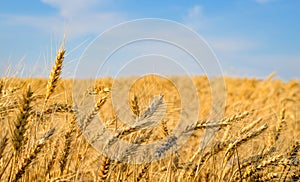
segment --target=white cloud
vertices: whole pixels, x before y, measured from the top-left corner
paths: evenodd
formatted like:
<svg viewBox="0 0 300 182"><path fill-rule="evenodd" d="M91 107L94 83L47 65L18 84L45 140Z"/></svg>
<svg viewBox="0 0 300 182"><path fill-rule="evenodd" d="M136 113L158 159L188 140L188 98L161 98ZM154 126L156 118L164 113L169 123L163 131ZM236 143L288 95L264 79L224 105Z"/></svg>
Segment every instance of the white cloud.
<svg viewBox="0 0 300 182"><path fill-rule="evenodd" d="M200 5L196 5L189 9L188 10L186 16L183 17L183 23L189 27L197 31L205 27L207 27L207 23L206 19L203 15L203 11L201 6Z"/></svg>
<svg viewBox="0 0 300 182"><path fill-rule="evenodd" d="M191 18L197 17L201 15L202 13L202 7L199 5L195 5L194 7L188 10L188 17Z"/></svg>
<svg viewBox="0 0 300 182"><path fill-rule="evenodd" d="M99 34L108 28L122 22L126 20L127 18L126 14L117 12L109 11L96 11L96 9L107 4L108 2L105 0L100 1L92 0L62 0L64 1L56 0L42 0L42 2L58 9L58 13L53 15L45 16L28 16L12 15L6 16L10 23L11 24L23 25L35 27L44 31L51 34L63 35L65 32L69 38L72 38L88 34Z"/></svg>
<svg viewBox="0 0 300 182"><path fill-rule="evenodd" d="M70 18L71 17L77 14L85 13L90 10L91 10L92 7L104 3L104 1L90 0L40 0L44 3L52 6L59 9L60 13L61 16Z"/></svg>

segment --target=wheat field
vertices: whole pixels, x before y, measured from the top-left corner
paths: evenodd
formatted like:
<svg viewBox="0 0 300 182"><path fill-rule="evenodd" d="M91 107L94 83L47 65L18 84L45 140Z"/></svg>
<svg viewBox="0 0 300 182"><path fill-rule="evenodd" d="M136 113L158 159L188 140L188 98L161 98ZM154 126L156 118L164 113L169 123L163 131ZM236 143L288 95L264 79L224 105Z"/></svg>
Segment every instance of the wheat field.
<svg viewBox="0 0 300 182"><path fill-rule="evenodd" d="M188 85L185 87L187 77L181 76L174 76L166 79L153 75L146 76L138 79L134 77L122 78L117 81L122 85L135 81L126 95L119 95L129 107L128 120L135 121L141 118L150 118L160 112L163 104L165 113L155 126L146 128L140 127L133 127L124 123L122 112L114 107L112 96L112 86L116 80L109 78L100 78L96 80L94 86L84 93L94 98L96 104L83 119L77 117L78 110L73 102L73 80L60 78L63 67L65 50L59 50L51 72L48 79L36 78L1 77L0 84L0 177L1 181L300 181L300 159L299 155L300 143L300 84L298 80L291 80L286 82L273 78L273 74L264 80L258 79L225 77L224 81L226 85L226 103L223 116L217 121L211 121L210 114L213 110L211 106L212 97L209 79L205 76L194 76L192 80L196 88L199 106L190 105L187 112L182 112L182 99L193 102L193 91ZM161 146L159 151L161 155L168 154L163 159L137 164L115 160L96 150L83 132L96 117L100 119L108 130L114 133L113 138L137 144L137 148L127 150L117 155L126 156L140 146L162 140L170 136L178 123L181 115L184 121L190 120L193 109L197 109L198 115L192 127L188 128L190 136L186 142L176 150L177 140L167 141L167 145ZM199 148L202 139L207 129L215 129L215 135L208 145ZM182 95L176 88L176 84L186 88Z"/></svg>

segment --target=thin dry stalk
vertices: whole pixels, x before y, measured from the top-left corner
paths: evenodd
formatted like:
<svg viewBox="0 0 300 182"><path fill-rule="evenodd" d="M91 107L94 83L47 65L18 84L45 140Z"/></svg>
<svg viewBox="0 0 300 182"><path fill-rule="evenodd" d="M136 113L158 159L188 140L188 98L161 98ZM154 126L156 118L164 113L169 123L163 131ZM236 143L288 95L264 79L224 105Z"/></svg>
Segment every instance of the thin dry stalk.
<svg viewBox="0 0 300 182"><path fill-rule="evenodd" d="M187 166L186 165L186 169L182 176L186 176L185 175L191 168L191 172L189 174L190 177L194 177L200 170L209 159L213 156L224 150L228 146L229 142L229 140L227 140L225 141L217 142L212 146L210 150L200 156L200 158L197 163L198 164L193 164L197 157L201 154L202 150L200 149L196 152L190 160Z"/></svg>
<svg viewBox="0 0 300 182"><path fill-rule="evenodd" d="M258 162L262 160L268 156L272 153L275 152L275 148L274 147L270 150L269 150L266 152L262 154L257 154L259 155L252 156L242 161L242 164L240 165L240 169L236 169L233 173L232 176L235 176L236 173L240 171L238 170L242 170L246 168L251 165L257 164Z"/></svg>
<svg viewBox="0 0 300 182"><path fill-rule="evenodd" d="M68 126L67 132L65 133L64 138L65 139L64 146L61 156L60 161L59 159L60 169L60 175L62 175L65 169L67 162L68 157L70 153L71 147L72 138L74 135L76 129L75 120L75 116L73 116Z"/></svg>
<svg viewBox="0 0 300 182"><path fill-rule="evenodd" d="M268 124L265 124L256 130L251 133L249 133L245 135L240 137L236 140L229 144L229 145L225 153L225 158L224 156L223 164L224 164L229 160L233 153L231 152L237 148L242 144L250 140L264 132L268 127Z"/></svg>
<svg viewBox="0 0 300 182"><path fill-rule="evenodd" d="M11 180L14 182L18 181L23 175L30 164L36 159L38 154L40 153L42 149L45 145L46 141L52 136L55 130L54 127L47 132L45 134L42 138L38 140L37 144L26 157L22 159L22 162L20 166L15 174L14 178Z"/></svg>
<svg viewBox="0 0 300 182"><path fill-rule="evenodd" d="M2 138L0 142L0 161L2 157L6 146L7 146L7 143L8 139L6 133Z"/></svg>
<svg viewBox="0 0 300 182"><path fill-rule="evenodd" d="M59 146L59 140L56 140L56 144L55 142L53 153L49 162L48 163L47 168L45 174L46 175L50 176L50 172L54 165L55 164L58 152L58 150L57 150Z"/></svg>

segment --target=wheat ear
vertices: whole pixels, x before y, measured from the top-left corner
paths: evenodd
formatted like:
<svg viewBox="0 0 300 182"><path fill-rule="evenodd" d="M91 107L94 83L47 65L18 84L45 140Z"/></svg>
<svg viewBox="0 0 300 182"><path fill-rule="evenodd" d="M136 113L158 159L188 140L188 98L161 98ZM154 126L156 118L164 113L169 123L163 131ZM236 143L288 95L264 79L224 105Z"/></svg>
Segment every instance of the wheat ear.
<svg viewBox="0 0 300 182"><path fill-rule="evenodd" d="M140 110L137 96L134 95L131 99L130 102L131 109L133 113L136 117L139 117L140 113Z"/></svg>
<svg viewBox="0 0 300 182"><path fill-rule="evenodd" d="M229 144L229 145L225 153L225 155L224 159L223 164L227 162L229 160L233 153L231 152L233 151L237 148L242 144L259 135L265 131L268 127L268 124L266 124L262 126L256 130L251 133L245 134L247 135L242 136L233 142Z"/></svg>
<svg viewBox="0 0 300 182"><path fill-rule="evenodd" d="M137 124L133 126L125 127L117 131L113 136L108 139L106 146L108 147L115 143L117 139L119 139L130 134L131 133L138 131L154 123L157 116L160 115L164 106L163 95L159 95L159 96L154 97L150 105L141 117L137 118Z"/></svg>
<svg viewBox="0 0 300 182"><path fill-rule="evenodd" d="M87 115L80 121L80 128L81 130L85 130L87 128L94 118L98 113L101 108L105 103L107 98L105 95L104 97L100 98L96 104L95 105L92 111Z"/></svg>
<svg viewBox="0 0 300 182"><path fill-rule="evenodd" d="M250 166L249 167L243 175L243 177L241 178L245 179L251 176L257 172L265 168L270 165L275 164L283 158L283 155L281 154L276 156L275 156L267 160L263 161L258 165L254 167Z"/></svg>
<svg viewBox="0 0 300 182"><path fill-rule="evenodd" d="M66 51L64 49L60 49L57 53L56 56L55 63L50 74L47 85L47 89L46 93L45 102L49 99L52 94L53 93L58 81L60 78L62 68L62 64L64 60L64 55Z"/></svg>
<svg viewBox="0 0 300 182"><path fill-rule="evenodd" d="M136 181L138 181L138 182L142 180L143 176L145 175L147 171L150 166L151 163L148 163L144 165L141 171L137 176Z"/></svg>
<svg viewBox="0 0 300 182"><path fill-rule="evenodd" d="M26 92L23 96L22 100L19 106L19 110L20 112L15 123L15 127L13 131L12 141L14 149L16 154L19 153L19 149L21 148L25 133L27 129L27 127L26 127L28 123L27 121L30 115L31 108L30 104L32 100L33 91L32 93L31 90L30 85L29 85Z"/></svg>
<svg viewBox="0 0 300 182"><path fill-rule="evenodd" d="M273 179L278 177L279 175L276 173L263 173L261 174L256 175L258 176L254 176L255 181L263 182L268 181L274 180Z"/></svg>
<svg viewBox="0 0 300 182"><path fill-rule="evenodd" d="M167 123L166 120L162 120L161 123L160 127L161 125L161 129L162 131L164 137L165 135L165 137L169 135L169 131L167 127Z"/></svg>
<svg viewBox="0 0 300 182"><path fill-rule="evenodd" d="M285 111L287 110L283 109L282 108L280 115L280 119L278 123L277 122L276 130L274 138L275 142L277 141L279 137L282 130L283 126L285 122Z"/></svg>
<svg viewBox="0 0 300 182"><path fill-rule="evenodd" d="M258 119L254 121L248 125L243 128L239 133L239 135L241 135L246 133L255 127L258 123L262 121L262 118L258 118Z"/></svg>
<svg viewBox="0 0 300 182"><path fill-rule="evenodd" d="M100 177L100 181L106 181L106 180L108 176L109 168L111 164L111 162L110 158L109 158L105 156L103 156L102 163L100 167L99 176Z"/></svg>

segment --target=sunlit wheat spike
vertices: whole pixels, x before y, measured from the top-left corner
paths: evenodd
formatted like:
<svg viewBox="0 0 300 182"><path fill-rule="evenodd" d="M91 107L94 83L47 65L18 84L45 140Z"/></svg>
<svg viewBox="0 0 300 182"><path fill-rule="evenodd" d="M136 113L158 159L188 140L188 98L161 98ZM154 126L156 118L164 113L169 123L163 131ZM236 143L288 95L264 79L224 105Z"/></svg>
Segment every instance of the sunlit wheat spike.
<svg viewBox="0 0 300 182"><path fill-rule="evenodd" d="M249 133L243 136L243 135L233 142L229 144L229 145L225 153L224 162L227 162L232 155L232 151L234 150L242 144L259 135L262 133L268 128L268 124L266 124L262 126L256 130L251 133Z"/></svg>
<svg viewBox="0 0 300 182"><path fill-rule="evenodd" d="M131 109L134 115L138 117L139 117L140 113L140 110L137 96L135 95L131 98L130 103Z"/></svg>
<svg viewBox="0 0 300 182"><path fill-rule="evenodd" d="M66 51L64 49L60 49L57 53L54 66L53 67L48 80L47 87L46 95L45 100L46 101L48 100L54 91L54 89L55 89L61 74L63 64L62 66L62 64L64 60L64 55Z"/></svg>
<svg viewBox="0 0 300 182"><path fill-rule="evenodd" d="M109 169L111 164L111 162L110 158L109 158L105 156L104 156L102 160L102 163L100 167L99 174L100 181L106 181L108 176Z"/></svg>
<svg viewBox="0 0 300 182"><path fill-rule="evenodd" d="M24 139L24 135L27 129L27 125L28 121L27 121L30 115L31 108L30 104L31 104L33 92L32 93L30 85L28 85L26 93L24 94L22 99L19 105L19 115L17 116L17 120L15 121L12 138L13 147L14 147L16 153L18 153Z"/></svg>
<svg viewBox="0 0 300 182"><path fill-rule="evenodd" d="M131 133L138 131L151 125L155 122L156 122L157 116L160 116L164 108L164 103L162 94L158 96L154 97L150 105L143 115L142 116L138 118L137 123L133 126L123 127L123 128L118 130L114 135L110 137L106 143L106 147L108 147L115 143L117 139L119 139Z"/></svg>
<svg viewBox="0 0 300 182"><path fill-rule="evenodd" d="M152 163L148 163L144 165L143 166L141 171L137 176L136 181L138 181L138 182L142 180L143 177L147 171L151 164Z"/></svg>
<svg viewBox="0 0 300 182"><path fill-rule="evenodd" d="M63 113L68 113L66 112L73 113L75 112L75 110L71 105L65 104L56 103L51 105L50 105L47 110L44 111L44 114L52 114L56 112Z"/></svg>
<svg viewBox="0 0 300 182"><path fill-rule="evenodd" d="M220 122L223 123L227 123L236 122L241 120L248 116L250 113L251 112L245 111L244 112L232 115L231 117L225 118Z"/></svg>
<svg viewBox="0 0 300 182"><path fill-rule="evenodd" d="M179 139L175 136L170 136L172 137L168 137L166 142L161 145L161 146L157 148L154 154L154 156L158 158L162 157L163 154L175 145L176 145L177 139Z"/></svg>
<svg viewBox="0 0 300 182"><path fill-rule="evenodd" d="M162 112L162 108L165 104L163 98L165 97L162 95L158 95L160 96L155 96L152 100L149 106L146 110L139 118L139 120L143 120L144 119L152 116L156 113L157 114L162 114L159 112Z"/></svg>
<svg viewBox="0 0 300 182"><path fill-rule="evenodd" d="M107 99L107 97L105 96L101 98L100 98L96 104L95 105L92 111L87 115L80 121L80 128L81 130L85 130L87 128L94 118L98 113L101 108L105 103Z"/></svg>
<svg viewBox="0 0 300 182"><path fill-rule="evenodd" d="M298 141L294 141L294 142L291 146L289 151L288 151L286 155L287 155L289 159L297 157L297 154L300 149L300 140L296 140Z"/></svg>
<svg viewBox="0 0 300 182"><path fill-rule="evenodd" d="M253 167L252 166L248 166L250 167L245 171L243 175L243 179L247 178L251 176L257 172L262 170L268 166L271 165L275 164L283 158L284 156L283 154L279 154L279 155L272 157L269 159L263 161L257 165Z"/></svg>
<svg viewBox="0 0 300 182"><path fill-rule="evenodd" d="M260 118L256 120L251 123L243 128L239 133L240 135L244 134L252 129L261 121L262 121L262 118Z"/></svg>
<svg viewBox="0 0 300 182"><path fill-rule="evenodd" d="M277 124L274 138L275 142L277 141L279 137L282 130L283 126L284 125L286 121L285 120L285 110L286 112L285 108L283 109L282 109L280 114L280 118Z"/></svg>
<svg viewBox="0 0 300 182"><path fill-rule="evenodd" d="M278 177L279 176L278 173L262 173L264 174L260 176L257 180L257 181L266 182L264 181L269 181L273 180L273 179Z"/></svg>
<svg viewBox="0 0 300 182"><path fill-rule="evenodd" d="M235 170L232 174L232 178L233 177L240 171L238 170L242 170L252 165L256 165L259 162L263 160L269 156L276 151L275 147L271 148L273 149L270 149L266 152L265 153L256 155L249 157L241 162L241 163L240 167Z"/></svg>
<svg viewBox="0 0 300 182"><path fill-rule="evenodd" d="M161 125L161 131L162 129L163 136L168 136L169 134L169 132L167 126L167 121L166 120L162 120L161 123L160 127Z"/></svg>

